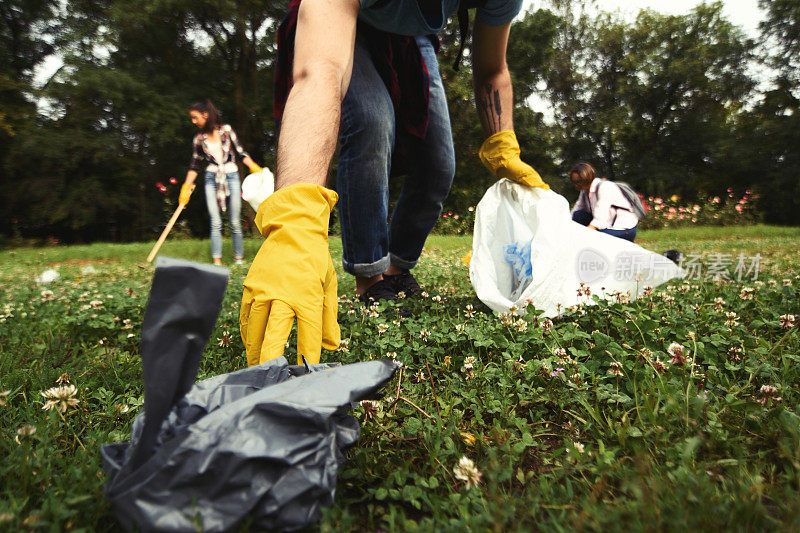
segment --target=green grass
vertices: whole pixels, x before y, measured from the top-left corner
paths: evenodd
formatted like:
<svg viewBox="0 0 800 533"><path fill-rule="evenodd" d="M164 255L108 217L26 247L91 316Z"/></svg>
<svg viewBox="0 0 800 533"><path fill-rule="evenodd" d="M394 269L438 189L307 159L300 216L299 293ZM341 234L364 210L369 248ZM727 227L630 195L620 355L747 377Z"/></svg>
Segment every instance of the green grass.
<svg viewBox="0 0 800 533"><path fill-rule="evenodd" d="M563 317L550 329L530 308L522 322L493 315L475 299L461 258L471 247L470 237L431 237L416 272L431 296L404 303L416 316L398 321L394 308L382 306L376 316L352 301L353 281L340 268L341 241L332 238L332 251L340 276L340 322L347 347L323 357L348 363L390 355L405 365L385 390L410 402L380 401L376 415L366 421L363 407L353 412L362 422L362 436L340 473L337 500L315 527L326 531L603 530L763 530L796 530L800 523L800 335L797 328L782 327L780 315L799 314L800 229L752 226L643 231L638 242L655 251L677 248L687 254L761 255L759 281L715 283L711 280L692 280L658 288L652 296L632 303L603 302ZM0 393L7 390L0 412L0 530L119 530L102 490L99 445L128 439L131 422L143 403L137 343L153 267L143 262L153 243L16 249L0 251ZM241 368L245 362L238 334L238 305L246 267L235 267L217 327L201 363L200 379ZM41 392L53 386L64 373L77 388L78 404L63 414L44 410ZM164 245L163 254L205 262L210 248L207 240L173 240ZM452 471L463 455L471 459L482 474L481 484L468 490ZM45 287L34 283L34 277L50 266L59 270L62 279ZM669 345L682 345L687 364L670 364ZM253 257L261 241L246 240L246 257ZM764 385L777 387L774 400L761 390ZM17 433L27 424L36 428L33 436ZM379 335L378 324L388 324L389 330Z"/></svg>

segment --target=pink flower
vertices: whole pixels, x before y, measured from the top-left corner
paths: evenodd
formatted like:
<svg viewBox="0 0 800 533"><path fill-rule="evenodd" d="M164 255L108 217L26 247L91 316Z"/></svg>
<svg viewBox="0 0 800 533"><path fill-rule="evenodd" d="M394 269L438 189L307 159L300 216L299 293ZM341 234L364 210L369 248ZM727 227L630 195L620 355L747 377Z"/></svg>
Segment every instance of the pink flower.
<svg viewBox="0 0 800 533"><path fill-rule="evenodd" d="M738 204L735 206L735 210L740 213L744 210L743 209L742 205Z"/></svg>
<svg viewBox="0 0 800 533"><path fill-rule="evenodd" d="M159 190L161 193L165 193L167 190L167 189L161 182L157 182L156 185L156 186Z"/></svg>
<svg viewBox="0 0 800 533"><path fill-rule="evenodd" d="M720 202L721 204L721 199L717 196L716 195L713 199L713 203L719 204Z"/></svg>
<svg viewBox="0 0 800 533"><path fill-rule="evenodd" d="M173 177L172 176L169 180L170 183L174 185L175 184L177 184L177 179Z"/></svg>

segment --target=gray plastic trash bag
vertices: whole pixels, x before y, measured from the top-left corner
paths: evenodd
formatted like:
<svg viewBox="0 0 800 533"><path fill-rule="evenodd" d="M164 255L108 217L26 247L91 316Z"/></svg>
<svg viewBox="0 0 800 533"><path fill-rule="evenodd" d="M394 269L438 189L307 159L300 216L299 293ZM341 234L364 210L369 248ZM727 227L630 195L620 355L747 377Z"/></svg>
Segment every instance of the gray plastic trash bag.
<svg viewBox="0 0 800 533"><path fill-rule="evenodd" d="M128 530L135 528L145 531L226 531L247 518L255 529L296 530L319 518L321 507L333 504L339 465L344 461L343 451L359 439L359 423L346 413L356 401L371 396L392 377L396 366L386 359L349 365L327 364L291 367L284 358L208 379L193 385L202 349L210 335L227 283L227 274L221 269L170 260L158 262L142 333L142 355L145 379L145 413L134 420L130 442L103 446L101 453L108 480L105 488L121 524Z"/></svg>

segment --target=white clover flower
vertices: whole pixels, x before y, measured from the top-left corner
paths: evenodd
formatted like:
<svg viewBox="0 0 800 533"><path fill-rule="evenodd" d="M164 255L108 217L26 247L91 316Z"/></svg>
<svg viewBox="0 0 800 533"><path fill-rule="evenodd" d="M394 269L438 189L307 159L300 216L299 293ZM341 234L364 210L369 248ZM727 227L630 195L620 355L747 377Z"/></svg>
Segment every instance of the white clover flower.
<svg viewBox="0 0 800 533"><path fill-rule="evenodd" d="M622 368L622 364L616 361L611 363L610 364L609 374L613 375L614 376L623 376Z"/></svg>
<svg viewBox="0 0 800 533"><path fill-rule="evenodd" d="M381 323L377 325L379 334L385 333L388 329L388 325L383 323Z"/></svg>
<svg viewBox="0 0 800 533"><path fill-rule="evenodd" d="M794 327L796 317L792 314L786 314L780 316L781 322L781 327L788 329Z"/></svg>
<svg viewBox="0 0 800 533"><path fill-rule="evenodd" d="M377 402L370 400L363 400L359 403L364 410L364 417L366 421L373 418L382 410L382 406Z"/></svg>
<svg viewBox="0 0 800 533"><path fill-rule="evenodd" d="M630 292L614 291L612 294L615 298L617 302L618 303L622 304L626 304L630 302Z"/></svg>
<svg viewBox="0 0 800 533"><path fill-rule="evenodd" d="M441 302L442 300L441 296L437 295L436 295L431 298L431 300L434 302Z"/></svg>
<svg viewBox="0 0 800 533"><path fill-rule="evenodd" d="M453 470L456 478L461 481L464 481L467 489L469 489L480 484L482 475L475 465L473 461L465 456L462 456L457 465Z"/></svg>
<svg viewBox="0 0 800 533"><path fill-rule="evenodd" d="M56 409L62 412L66 412L68 408L76 406L80 401L74 396L77 394L77 388L73 385L63 385L58 387L54 387L42 392L41 395L47 400L41 409L46 410Z"/></svg>
<svg viewBox="0 0 800 533"><path fill-rule="evenodd" d="M421 339L424 341L428 340L431 334L427 329L422 329L419 334Z"/></svg>
<svg viewBox="0 0 800 533"><path fill-rule="evenodd" d="M671 343L668 348L667 351L671 358L671 363L676 366L683 366L686 362L686 358L684 354L684 347L677 343Z"/></svg>
<svg viewBox="0 0 800 533"><path fill-rule="evenodd" d="M551 331L553 327L553 321L549 319L545 319L541 322L540 326L543 332L546 333Z"/></svg>
<svg viewBox="0 0 800 533"><path fill-rule="evenodd" d="M225 330L221 336L218 342L219 347L227 347L231 346L232 342L232 336L229 331Z"/></svg>
<svg viewBox="0 0 800 533"><path fill-rule="evenodd" d="M37 429L34 425L26 424L17 429L16 432L17 433L14 439L17 444L20 445L22 444L21 437L24 438L33 436L36 433ZM0 523L4 522L0 519Z"/></svg>
<svg viewBox="0 0 800 533"><path fill-rule="evenodd" d="M464 316L467 318L471 318L473 317L475 313L474 308L472 304L467 304L467 305L464 312Z"/></svg>
<svg viewBox="0 0 800 533"><path fill-rule="evenodd" d="M738 324L738 316L735 312L731 311L732 312L727 312L725 313L726 319L726 324L730 329Z"/></svg>
<svg viewBox="0 0 800 533"><path fill-rule="evenodd" d="M455 326L455 330L458 332L463 332L465 327L464 324L456 324Z"/></svg>
<svg viewBox="0 0 800 533"><path fill-rule="evenodd" d="M572 446L575 451L579 454L583 454L585 450L585 445L579 442L573 442Z"/></svg>
<svg viewBox="0 0 800 533"><path fill-rule="evenodd" d="M467 373L473 370L476 359L474 356L469 356L465 358L464 363L461 369L462 374L463 373Z"/></svg>
<svg viewBox="0 0 800 533"><path fill-rule="evenodd" d="M725 304L726 306L726 301L722 298L718 297L713 299L713 306L717 309L722 309Z"/></svg>
<svg viewBox="0 0 800 533"><path fill-rule="evenodd" d="M743 300L751 300L754 298L755 290L754 288L750 287L744 287L740 292L740 298Z"/></svg>
<svg viewBox="0 0 800 533"><path fill-rule="evenodd" d="M759 391L760 399L758 399L759 403L765 406L772 401L781 401L781 397L777 396L778 388L770 385L763 385Z"/></svg>

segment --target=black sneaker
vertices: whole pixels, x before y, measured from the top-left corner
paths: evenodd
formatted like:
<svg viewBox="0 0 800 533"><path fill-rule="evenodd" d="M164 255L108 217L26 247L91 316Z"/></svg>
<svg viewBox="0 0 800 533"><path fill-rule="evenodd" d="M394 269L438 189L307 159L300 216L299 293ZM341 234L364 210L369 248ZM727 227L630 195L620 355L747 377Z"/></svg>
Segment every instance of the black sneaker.
<svg viewBox="0 0 800 533"><path fill-rule="evenodd" d="M362 294L358 298L362 303L369 304L372 299L372 301L387 300L394 301L397 296L396 291L393 290L393 285L386 280L380 280L371 286Z"/></svg>
<svg viewBox="0 0 800 533"><path fill-rule="evenodd" d="M684 258L684 254L675 249L671 249L663 253L664 256L674 262L676 265L681 266Z"/></svg>
<svg viewBox="0 0 800 533"><path fill-rule="evenodd" d="M403 292L408 297L413 295L422 291L422 289L414 277L410 272L407 271L403 273L395 275L390 275L384 274L383 277L385 281L389 283L395 293Z"/></svg>

